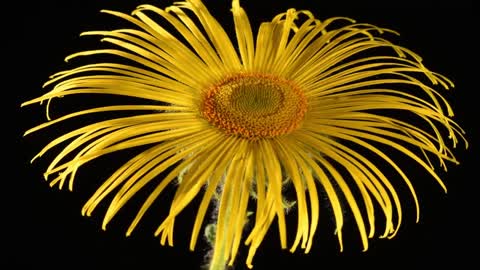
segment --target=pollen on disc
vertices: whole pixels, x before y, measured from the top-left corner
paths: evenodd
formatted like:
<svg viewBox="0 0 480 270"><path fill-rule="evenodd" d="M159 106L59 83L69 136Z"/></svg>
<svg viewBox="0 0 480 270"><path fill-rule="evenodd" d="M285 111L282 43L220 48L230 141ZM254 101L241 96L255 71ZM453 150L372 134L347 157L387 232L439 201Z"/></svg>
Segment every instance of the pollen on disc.
<svg viewBox="0 0 480 270"><path fill-rule="evenodd" d="M228 77L217 84L212 86L206 90L203 99L201 111L203 116L207 121L227 134L231 134L252 140L256 140L262 138L269 138L290 133L299 127L304 117L307 110L307 101L301 89L292 82L272 75L252 73L243 73Z"/></svg>

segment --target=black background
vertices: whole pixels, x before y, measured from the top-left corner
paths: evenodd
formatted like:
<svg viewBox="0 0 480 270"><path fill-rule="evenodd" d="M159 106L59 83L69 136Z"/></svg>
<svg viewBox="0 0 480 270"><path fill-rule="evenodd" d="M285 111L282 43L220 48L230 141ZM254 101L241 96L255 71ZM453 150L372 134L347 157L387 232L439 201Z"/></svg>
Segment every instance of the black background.
<svg viewBox="0 0 480 270"><path fill-rule="evenodd" d="M48 139L48 134L22 138L22 132L44 120L44 110L37 105L20 109L19 103L42 94L41 86L52 73L70 67L62 61L67 54L96 47L97 39L78 37L81 31L115 28L125 22L100 13L99 9L111 9L128 13L138 4L147 3L165 7L172 1L101 1L85 0L81 1L40 1L28 4L19 2L7 9L3 42L7 70L4 76L6 96L15 98L4 106L5 131L13 132L11 141L4 140L4 177L5 187L1 190L4 197L2 223L7 226L3 231L5 249L2 269L46 269L50 268L117 269L198 269L208 248L199 243L195 252L187 251L191 223L179 224L175 231L175 247L162 247L153 235L154 226L161 220L151 216L142 230L138 231L128 238L124 237L125 224L121 217L110 225L107 231L100 230L102 210L95 212L92 218L81 217L80 210L95 185L87 179L98 180L98 175L83 174L87 181L77 181L74 192L49 188L41 176L46 162L29 164L30 159ZM476 197L472 196L479 175L473 173L477 148L478 130L475 117L479 108L474 99L477 86L473 84L476 69L470 67L475 60L474 17L472 1L455 1L440 3L433 1L258 1L244 0L240 3L247 10L253 26L272 17L290 7L309 9L320 19L336 16L347 16L357 20L396 30L401 33L401 37L393 37L393 41L413 50L422 56L427 67L447 76L456 83L456 88L445 95L451 103L456 114L455 119L468 133L470 147L466 152L461 144L456 151L461 166L450 165L448 174L441 174L450 192L446 196L431 178L419 176L419 193L422 210L421 221L415 225L412 213L406 213L405 223L394 240L372 240L368 252L362 253L352 225L350 234L346 227L345 252L339 254L338 246L330 228L319 231L312 252L306 255L300 250L293 254L280 249L274 225L254 258L254 269L320 269L343 268L352 265L361 269L394 266L445 264L453 263L455 269L462 269L471 262L478 247L474 219L478 213ZM207 7L229 31L233 31L229 1L206 1ZM242 249L234 269L244 269L244 259L248 249Z"/></svg>

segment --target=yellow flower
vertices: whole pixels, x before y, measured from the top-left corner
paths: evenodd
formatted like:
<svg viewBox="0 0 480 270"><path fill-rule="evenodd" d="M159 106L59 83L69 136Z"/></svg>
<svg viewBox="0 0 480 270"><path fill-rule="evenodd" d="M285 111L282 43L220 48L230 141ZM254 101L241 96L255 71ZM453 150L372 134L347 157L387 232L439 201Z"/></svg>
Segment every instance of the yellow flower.
<svg viewBox="0 0 480 270"><path fill-rule="evenodd" d="M246 13L237 0L233 0L232 9L236 38L235 44L200 0L186 0L164 9L142 4L130 15L112 11L103 11L131 22L134 28L87 32L82 35L100 35L111 47L77 53L68 57L108 55L116 57L120 61L95 62L55 74L45 85L53 88L49 92L22 105L47 102L47 108L52 99L82 94L92 99L95 93L132 97L132 103L95 107L73 112L34 127L27 134L79 116L105 114L109 117L63 134L46 145L34 159L62 144L67 143L46 169L45 176L52 185L73 187L76 172L85 164L97 158L117 151L149 146L119 168L98 189L81 210L88 217L109 194L114 195L105 215L103 229L131 198L153 183L156 187L147 197L127 231L129 236L151 205L169 185L177 187L168 214L155 232L163 244L173 245L174 220L197 195L201 198L191 235L190 250L195 248L208 208L217 204L212 253L210 269L221 269L227 264L232 265L242 242L249 247L246 263L251 269L253 257L271 225L278 226L281 247L294 251L299 247L307 252L311 249L319 220L319 190L328 197L336 225L336 232L342 250L342 232L344 213L350 211L354 217L364 249L368 249L368 239L376 235L375 220L379 215L384 224L379 233L380 237L394 237L402 221L402 206L393 178L401 179L410 191L419 217L419 203L407 171L396 164L397 153L404 154L423 168L445 189L431 161L433 157L446 169L445 161L458 163L447 144L447 136L454 148L458 138L465 140L461 128L451 119L453 113L448 103L434 87L447 89L454 86L449 79L426 68L418 55L383 38L384 34L394 31L340 17L319 21L308 11L291 9L260 25L255 38ZM299 216L293 241L287 239L286 212L294 204ZM171 31L153 21L154 15L163 18ZM294 192L294 201L286 200L286 192Z"/></svg>

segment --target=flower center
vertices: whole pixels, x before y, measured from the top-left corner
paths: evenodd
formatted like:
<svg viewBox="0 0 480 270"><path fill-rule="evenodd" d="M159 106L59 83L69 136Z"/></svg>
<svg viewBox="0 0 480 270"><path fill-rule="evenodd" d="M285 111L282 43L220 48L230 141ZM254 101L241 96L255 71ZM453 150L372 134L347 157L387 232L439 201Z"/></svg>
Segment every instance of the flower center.
<svg viewBox="0 0 480 270"><path fill-rule="evenodd" d="M219 83L207 89L204 96L201 109L203 117L213 125L222 130L226 133L243 137L252 140L256 140L262 138L269 138L290 133L299 127L304 117L307 110L307 101L302 90L297 87L293 82L271 75L252 73L243 73L228 77Z"/></svg>

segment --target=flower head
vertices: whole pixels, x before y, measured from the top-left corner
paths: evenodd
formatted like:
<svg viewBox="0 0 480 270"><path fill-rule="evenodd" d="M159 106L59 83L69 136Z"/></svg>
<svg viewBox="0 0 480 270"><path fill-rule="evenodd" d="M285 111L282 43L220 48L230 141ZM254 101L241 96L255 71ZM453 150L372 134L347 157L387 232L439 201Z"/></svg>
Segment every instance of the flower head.
<svg viewBox="0 0 480 270"><path fill-rule="evenodd" d="M130 15L112 11L102 11L130 22L133 28L87 32L82 35L100 35L111 47L72 54L67 60L83 56L109 55L118 60L91 63L55 74L46 84L50 91L22 105L49 102L56 98L73 96L93 98L97 93L138 98L130 104L115 104L75 111L32 128L27 134L80 116L104 114L109 117L68 132L51 141L35 158L62 144L66 144L46 169L45 178L53 185L73 187L76 172L86 163L118 151L146 146L103 182L81 210L88 217L108 195L114 195L104 217L103 229L133 196L140 196L147 185L155 185L126 232L128 236L166 187L174 185L176 192L169 206L170 211L156 231L162 243L172 245L175 219L199 195L201 199L192 229L190 247L193 251L204 224L205 216L211 204L217 204L211 270L233 263L241 243L249 246L246 264L251 268L254 255L272 224L277 223L281 247L295 251L299 246L307 252L311 249L319 220L320 189L330 203L341 249L344 213L349 210L354 217L364 249L368 249L368 238L377 235L376 217L384 221L379 233L381 237L394 237L402 221L402 203L392 178L402 179L410 191L419 216L417 195L407 171L396 164L394 152L402 153L423 168L445 189L443 182L434 170L433 159L446 169L445 161L456 163L446 138L455 146L458 138L464 139L462 129L451 119L453 113L448 103L436 88L449 88L454 86L449 79L426 68L419 56L410 50L392 43L382 36L394 31L340 17L320 21L310 11L290 9L261 24L255 36L246 15L238 0L231 1L236 37L235 43L199 0L188 0L163 9L149 5L141 5ZM286 228L286 208L294 203L298 213L297 228ZM176 32L172 33L152 19L159 15ZM294 194L294 201L286 204L286 188ZM296 231L293 241L287 238L287 229ZM246 229L247 220L252 224Z"/></svg>

